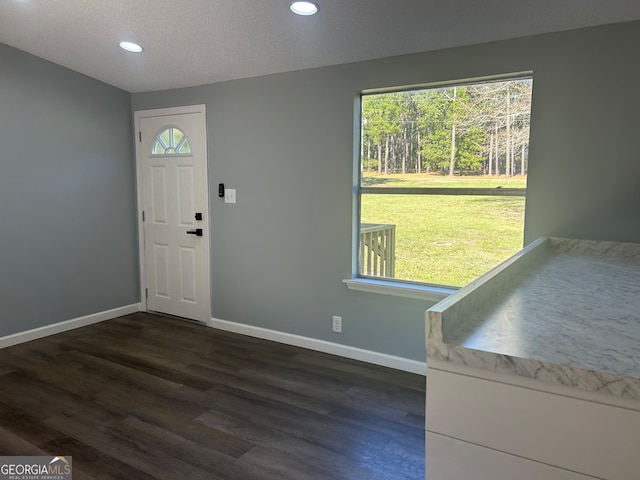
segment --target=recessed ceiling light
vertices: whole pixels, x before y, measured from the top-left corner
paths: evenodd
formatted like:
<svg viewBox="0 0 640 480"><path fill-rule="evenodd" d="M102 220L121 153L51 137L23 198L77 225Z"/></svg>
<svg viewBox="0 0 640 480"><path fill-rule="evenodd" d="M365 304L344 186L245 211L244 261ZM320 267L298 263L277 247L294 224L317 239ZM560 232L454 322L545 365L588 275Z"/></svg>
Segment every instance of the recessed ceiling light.
<svg viewBox="0 0 640 480"><path fill-rule="evenodd" d="M143 48L139 45L135 43L131 42L123 41L119 43L120 47L128 52L139 53L143 51Z"/></svg>
<svg viewBox="0 0 640 480"><path fill-rule="evenodd" d="M290 10L294 13L300 15L306 16L313 15L317 13L319 9L318 5L314 3L306 1L296 1L290 4Z"/></svg>

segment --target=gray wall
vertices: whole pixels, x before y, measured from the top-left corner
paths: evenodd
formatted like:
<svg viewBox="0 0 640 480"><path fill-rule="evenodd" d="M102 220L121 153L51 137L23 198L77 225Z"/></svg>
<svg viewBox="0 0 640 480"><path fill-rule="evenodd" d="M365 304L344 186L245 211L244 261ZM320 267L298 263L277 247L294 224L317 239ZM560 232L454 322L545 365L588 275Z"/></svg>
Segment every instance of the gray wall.
<svg viewBox="0 0 640 480"><path fill-rule="evenodd" d="M7 46L0 43L0 253L0 336L6 335L138 302L137 250L130 94Z"/></svg>
<svg viewBox="0 0 640 480"><path fill-rule="evenodd" d="M525 237L527 242L542 234L640 242L640 213L636 183L640 176L637 146L640 66L634 49L640 42L640 21L503 42L241 80L187 89L133 95L133 110L201 103L207 104L211 186L221 181L238 190L238 204L226 205L212 194L212 310L215 317L424 361L424 302L350 291L340 282L351 275L352 202L355 98L365 89L445 81L532 70L534 78L530 168ZM0 240L0 336L138 302L134 185L129 94L0 44L0 217L4 224ZM344 316L343 335L331 334L331 315Z"/></svg>
<svg viewBox="0 0 640 480"><path fill-rule="evenodd" d="M133 110L203 103L207 106L211 190L220 182L237 189L238 204L226 206L215 194L211 196L212 236L212 313L217 318L336 342L424 361L424 302L350 291L340 282L351 275L352 200L354 141L354 102L361 90L472 78L533 70L534 88L525 238L528 243L543 233L587 238L640 241L640 213L636 183L640 180L638 149L640 90L636 84L640 75L637 48L640 43L640 21L488 44L254 78L178 90L133 94ZM330 332L331 315L343 315L343 335Z"/></svg>

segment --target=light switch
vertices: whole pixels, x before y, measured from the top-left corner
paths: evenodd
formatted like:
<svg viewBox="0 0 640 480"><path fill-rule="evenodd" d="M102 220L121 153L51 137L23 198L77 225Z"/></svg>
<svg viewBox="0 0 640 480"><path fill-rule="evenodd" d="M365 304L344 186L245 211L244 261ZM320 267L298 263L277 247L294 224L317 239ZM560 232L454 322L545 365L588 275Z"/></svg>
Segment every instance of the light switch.
<svg viewBox="0 0 640 480"><path fill-rule="evenodd" d="M236 203L236 189L225 188L225 203Z"/></svg>

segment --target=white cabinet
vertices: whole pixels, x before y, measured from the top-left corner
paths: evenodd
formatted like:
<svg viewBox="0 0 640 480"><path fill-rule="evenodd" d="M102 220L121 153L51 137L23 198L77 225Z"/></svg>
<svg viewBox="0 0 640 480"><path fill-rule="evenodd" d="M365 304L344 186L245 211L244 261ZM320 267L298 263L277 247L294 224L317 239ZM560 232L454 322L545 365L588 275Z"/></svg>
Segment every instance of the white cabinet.
<svg viewBox="0 0 640 480"><path fill-rule="evenodd" d="M426 438L428 457L426 465L426 479L433 480L526 480L591 480L595 477L583 475L491 449L433 433L428 433Z"/></svg>
<svg viewBox="0 0 640 480"><path fill-rule="evenodd" d="M469 368L463 374L429 368L427 376L427 397L426 416L427 444L426 471L428 480L439 480L471 478L475 480L527 479L546 480L597 478L612 480L630 480L640 478L640 401L635 409L608 403L608 396L593 394L591 399L580 398L580 391L574 396L549 391L544 383L532 381L526 386L508 383L509 377L505 375L500 381L487 378L482 370Z"/></svg>

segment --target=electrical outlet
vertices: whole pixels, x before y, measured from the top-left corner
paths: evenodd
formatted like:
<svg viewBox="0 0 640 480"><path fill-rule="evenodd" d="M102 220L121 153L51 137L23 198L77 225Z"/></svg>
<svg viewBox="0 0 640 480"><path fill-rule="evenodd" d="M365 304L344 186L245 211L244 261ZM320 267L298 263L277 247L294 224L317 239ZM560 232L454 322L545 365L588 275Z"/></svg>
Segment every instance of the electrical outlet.
<svg viewBox="0 0 640 480"><path fill-rule="evenodd" d="M336 333L342 333L342 317L338 316L333 316L332 330Z"/></svg>

